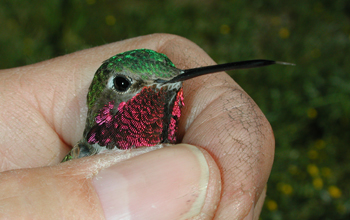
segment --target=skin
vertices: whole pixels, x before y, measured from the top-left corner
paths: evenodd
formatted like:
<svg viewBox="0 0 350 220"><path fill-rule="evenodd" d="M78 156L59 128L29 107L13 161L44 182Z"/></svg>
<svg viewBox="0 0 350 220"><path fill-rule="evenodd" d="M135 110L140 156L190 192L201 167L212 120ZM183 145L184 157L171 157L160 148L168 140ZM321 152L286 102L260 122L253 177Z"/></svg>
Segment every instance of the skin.
<svg viewBox="0 0 350 220"><path fill-rule="evenodd" d="M86 94L94 73L103 60L124 51L140 48L148 48L166 54L178 68L184 69L216 64L199 46L186 39L177 36L164 34L155 34L131 39L85 50L59 57L32 65L0 71L0 131L1 137L0 144L0 217L11 219L21 218L40 219L72 218L77 219L104 219L106 215L100 199L101 194L96 188L96 176L103 175L103 170L109 167L117 167L124 172L129 166L123 167L126 161L131 164L141 164L145 160L157 163L157 159L171 155L175 162L179 161L179 171L182 163L197 169L183 169L183 173L196 177L200 169L191 149L183 145L174 146L152 151L143 149L123 152L114 152L76 160L60 164L61 160L81 137L84 128L87 110L86 103ZM182 143L194 145L206 162L208 170L204 203L191 219L258 219L265 197L266 183L270 173L274 155L274 137L270 125L257 105L242 89L239 85L223 72L199 77L184 82L185 105L179 126L179 137ZM144 171L151 176L154 168ZM179 187L174 185L169 190ZM177 215L182 216L183 211ZM156 210L161 214L162 210ZM132 179L137 182L138 178Z"/></svg>

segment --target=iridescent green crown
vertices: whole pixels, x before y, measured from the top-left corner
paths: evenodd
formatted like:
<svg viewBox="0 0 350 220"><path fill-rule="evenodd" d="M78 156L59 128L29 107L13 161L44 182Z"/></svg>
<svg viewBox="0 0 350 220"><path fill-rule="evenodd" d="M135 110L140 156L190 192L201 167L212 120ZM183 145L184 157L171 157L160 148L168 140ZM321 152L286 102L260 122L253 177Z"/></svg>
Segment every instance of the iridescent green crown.
<svg viewBox="0 0 350 220"><path fill-rule="evenodd" d="M121 72L127 70L133 73L140 75L143 80L147 80L151 78L168 78L173 76L173 71L169 71L170 68L175 68L175 66L167 56L163 54L147 49L138 49L129 51L115 55L104 62L96 72L88 92L87 101L89 110L95 102L99 95L103 90L105 86L109 76L110 71Z"/></svg>

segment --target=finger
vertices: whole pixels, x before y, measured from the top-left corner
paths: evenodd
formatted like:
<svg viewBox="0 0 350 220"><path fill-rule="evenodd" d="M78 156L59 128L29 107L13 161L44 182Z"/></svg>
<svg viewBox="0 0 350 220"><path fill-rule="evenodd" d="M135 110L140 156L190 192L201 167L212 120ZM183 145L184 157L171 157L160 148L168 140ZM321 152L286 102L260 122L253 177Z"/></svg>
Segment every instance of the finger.
<svg viewBox="0 0 350 220"><path fill-rule="evenodd" d="M252 214L253 214L253 218L254 220L258 220L263 207L266 196L267 186L265 186L263 191L260 195L258 199L258 201L257 201Z"/></svg>
<svg viewBox="0 0 350 220"><path fill-rule="evenodd" d="M9 171L2 174L0 185L0 196L1 218L8 219L70 219L74 218L85 219L174 219L211 219L213 215L220 196L220 175L214 161L206 152L190 145L179 145L172 147L164 148L152 151L146 154L142 154L142 149L133 152L127 151L120 155L113 153L98 155L94 157L84 158L67 162L56 166L40 168Z"/></svg>
<svg viewBox="0 0 350 220"><path fill-rule="evenodd" d="M215 159L222 173L223 183L223 193L215 219L240 219L252 212L265 186L270 173L274 154L274 139L272 130L267 120L254 101L225 73L218 73L195 78L185 82L184 87L185 105L180 123L180 131L183 137L181 141L205 148ZM180 68L190 68L215 64L197 45L185 43L188 41L179 37L162 45L162 52L168 55L171 60Z"/></svg>
<svg viewBox="0 0 350 220"><path fill-rule="evenodd" d="M0 171L15 169L45 166L59 163L77 141L81 138L85 124L87 111L86 102L86 95L94 74L103 61L116 54L126 51L139 48L146 48L157 50L165 42L172 39L174 35L167 35L155 34L131 39L85 50L59 57L32 65L0 71L0 107L3 111L0 115L0 133L5 137L0 140Z"/></svg>

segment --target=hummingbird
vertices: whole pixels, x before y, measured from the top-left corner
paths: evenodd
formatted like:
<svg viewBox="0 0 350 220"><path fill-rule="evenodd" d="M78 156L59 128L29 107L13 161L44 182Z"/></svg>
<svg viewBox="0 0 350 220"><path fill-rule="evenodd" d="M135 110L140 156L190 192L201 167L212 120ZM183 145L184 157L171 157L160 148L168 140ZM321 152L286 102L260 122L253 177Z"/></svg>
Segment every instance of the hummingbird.
<svg viewBox="0 0 350 220"><path fill-rule="evenodd" d="M84 131L82 139L75 145L62 162L83 157L94 155L106 150L118 149L124 150L141 147L146 147L161 144L175 144L178 124L181 114L181 108L184 104L182 85L183 81L202 75L229 70L260 67L274 64L295 65L290 63L268 60L250 60L182 70L177 68L166 55L149 49L137 49L118 54L103 62L96 72L94 76L87 95L87 102L88 112Z"/></svg>

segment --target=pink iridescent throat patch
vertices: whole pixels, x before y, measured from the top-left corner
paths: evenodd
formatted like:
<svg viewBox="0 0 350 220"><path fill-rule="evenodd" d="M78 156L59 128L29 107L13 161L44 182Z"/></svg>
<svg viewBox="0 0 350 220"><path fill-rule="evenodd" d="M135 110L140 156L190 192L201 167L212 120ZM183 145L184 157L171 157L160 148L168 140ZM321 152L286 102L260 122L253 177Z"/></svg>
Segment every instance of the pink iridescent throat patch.
<svg viewBox="0 0 350 220"><path fill-rule="evenodd" d="M96 125L92 127L87 136L88 143L93 144L97 143L101 146L106 146L110 149L116 147L120 149L129 149L133 147L152 146L164 142L162 134L164 123L169 123L168 132L168 143L175 143L176 141L177 122L181 115L181 106L184 106L182 88L177 92L176 99L171 114L170 122L165 122L164 119L165 114L164 110L166 102L166 89L162 88L157 91L149 87L144 87L141 92L126 102L121 102L118 107L118 111L113 116L114 101L111 101L101 109L95 119Z"/></svg>

